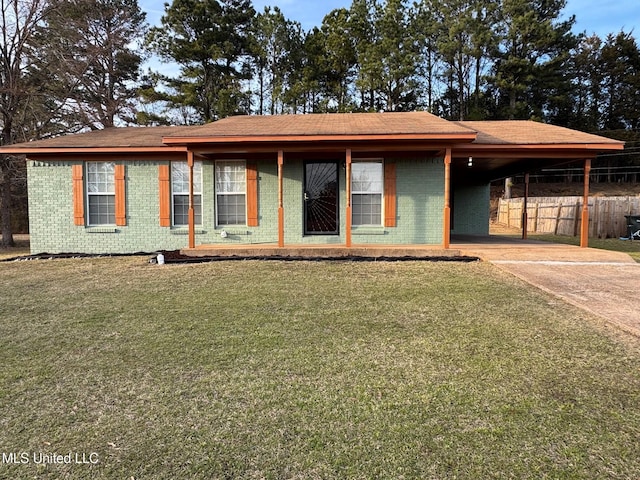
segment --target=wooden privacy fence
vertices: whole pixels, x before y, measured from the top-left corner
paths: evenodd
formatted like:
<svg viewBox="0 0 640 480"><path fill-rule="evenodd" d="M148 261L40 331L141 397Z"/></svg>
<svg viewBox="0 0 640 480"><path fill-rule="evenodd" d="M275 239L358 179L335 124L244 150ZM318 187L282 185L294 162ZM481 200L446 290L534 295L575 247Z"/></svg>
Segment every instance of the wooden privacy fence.
<svg viewBox="0 0 640 480"><path fill-rule="evenodd" d="M583 198L576 196L564 196L562 197L530 197L527 204L528 224L527 232L575 236L580 235L581 217ZM640 215L640 196L626 196L622 197L589 197L589 237L606 238L615 238L627 236L627 226L625 215ZM511 227L522 228L522 222L524 198L500 199L497 214L497 223Z"/></svg>

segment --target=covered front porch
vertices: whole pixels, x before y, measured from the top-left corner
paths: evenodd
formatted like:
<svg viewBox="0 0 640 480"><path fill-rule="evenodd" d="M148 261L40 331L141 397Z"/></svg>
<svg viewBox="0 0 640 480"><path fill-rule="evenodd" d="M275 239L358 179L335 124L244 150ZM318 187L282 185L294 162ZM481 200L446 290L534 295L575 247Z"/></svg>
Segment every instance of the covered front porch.
<svg viewBox="0 0 640 480"><path fill-rule="evenodd" d="M234 243L217 219L213 229L199 229L195 222L193 182L193 166L196 161L213 163L231 160L246 162L247 180L246 236L239 241L240 247L256 251L267 248L312 249L332 248L381 250L385 247L413 248L417 251L447 250L451 248L451 235L461 233L488 233L488 184L493 180L554 165L581 162L585 170L584 196L588 196L590 163L598 152L624 148L621 143L575 131L532 122L448 122L423 112L407 114L382 114L283 116L263 119L237 117L194 128L189 135L163 137L163 145L185 149L189 171L188 251L196 253L209 248L218 250ZM378 162L383 172L379 180L378 207L381 213L375 222L357 225L353 202L356 191L353 172L359 162ZM331 171L331 178L321 184L319 197L314 197L308 173L317 165ZM329 216L314 220L309 205L325 203L330 195ZM258 202L248 202L254 188L265 194ZM583 228L581 246L586 247L588 232ZM588 218L588 202L584 202L582 218ZM263 176L267 179L264 185L256 186Z"/></svg>

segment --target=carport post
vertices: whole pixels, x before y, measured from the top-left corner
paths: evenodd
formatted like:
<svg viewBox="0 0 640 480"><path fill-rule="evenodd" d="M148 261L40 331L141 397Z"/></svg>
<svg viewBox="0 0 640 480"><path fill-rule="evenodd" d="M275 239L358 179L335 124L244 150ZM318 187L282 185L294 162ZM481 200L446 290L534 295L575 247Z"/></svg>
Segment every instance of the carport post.
<svg viewBox="0 0 640 480"><path fill-rule="evenodd" d="M525 173L525 177L524 178L525 182L524 195L523 209L522 218L522 239L525 240L527 239L528 223L528 207L529 185L529 173Z"/></svg>
<svg viewBox="0 0 640 480"><path fill-rule="evenodd" d="M588 248L589 221L589 209L588 205L589 199L589 179L591 167L591 159L586 159L584 169L584 185L583 202L581 222L581 227L580 248Z"/></svg>

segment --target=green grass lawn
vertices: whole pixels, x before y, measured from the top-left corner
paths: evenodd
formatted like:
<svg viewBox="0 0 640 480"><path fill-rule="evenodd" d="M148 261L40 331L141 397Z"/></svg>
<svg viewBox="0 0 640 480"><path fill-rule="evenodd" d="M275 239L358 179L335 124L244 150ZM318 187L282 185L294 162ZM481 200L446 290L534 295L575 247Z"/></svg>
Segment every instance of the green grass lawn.
<svg viewBox="0 0 640 480"><path fill-rule="evenodd" d="M640 478L640 352L637 341L606 328L589 315L564 304L483 263L358 263L231 261L196 265L151 265L140 257L0 263L0 452L5 453L0 479L213 479L232 478L361 479ZM82 454L98 463L10 464L8 453Z"/></svg>

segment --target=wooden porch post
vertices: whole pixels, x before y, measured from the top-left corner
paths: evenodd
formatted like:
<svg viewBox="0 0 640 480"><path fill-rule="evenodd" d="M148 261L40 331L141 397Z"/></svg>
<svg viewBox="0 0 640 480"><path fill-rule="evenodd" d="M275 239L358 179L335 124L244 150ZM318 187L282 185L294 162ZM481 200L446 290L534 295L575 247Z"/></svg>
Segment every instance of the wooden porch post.
<svg viewBox="0 0 640 480"><path fill-rule="evenodd" d="M528 225L528 207L529 185L529 173L525 173L525 182L524 197L522 219L522 239L525 240L527 239Z"/></svg>
<svg viewBox="0 0 640 480"><path fill-rule="evenodd" d="M450 229L451 221L450 214L451 216L450 201L450 184L452 152L451 148L447 148L444 158L445 175L444 184L444 198L443 221L443 248L447 250L450 246Z"/></svg>
<svg viewBox="0 0 640 480"><path fill-rule="evenodd" d="M581 222L581 228L580 247L584 248L588 247L589 223L589 209L588 205L589 197L589 179L591 167L591 159L586 159L584 169L584 183L583 204Z"/></svg>
<svg viewBox="0 0 640 480"><path fill-rule="evenodd" d="M189 196L188 219L188 248L192 249L195 248L195 221L194 198L194 156L193 151L189 150L187 152L187 161L189 172Z"/></svg>
<svg viewBox="0 0 640 480"><path fill-rule="evenodd" d="M346 149L346 203L347 204L346 211L346 228L345 237L346 247L352 247L351 229L352 231L352 216L351 193L351 172L352 154L351 149Z"/></svg>
<svg viewBox="0 0 640 480"><path fill-rule="evenodd" d="M283 150L279 150L278 153L278 247L284 247L284 217L283 194L283 169L284 157Z"/></svg>

